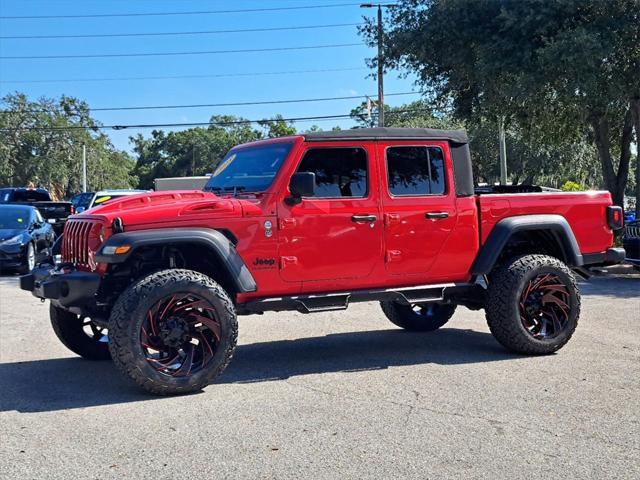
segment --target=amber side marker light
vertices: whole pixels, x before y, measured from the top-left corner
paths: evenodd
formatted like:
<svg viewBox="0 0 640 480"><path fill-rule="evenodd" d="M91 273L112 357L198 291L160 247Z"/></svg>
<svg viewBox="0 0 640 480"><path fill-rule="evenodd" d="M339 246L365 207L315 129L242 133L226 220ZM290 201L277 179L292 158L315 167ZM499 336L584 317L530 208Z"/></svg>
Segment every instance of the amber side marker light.
<svg viewBox="0 0 640 480"><path fill-rule="evenodd" d="M112 246L108 246L103 248L102 253L104 255L114 255L124 254L130 251L131 250L131 246L127 245L122 245L124 246L117 246L119 247Z"/></svg>

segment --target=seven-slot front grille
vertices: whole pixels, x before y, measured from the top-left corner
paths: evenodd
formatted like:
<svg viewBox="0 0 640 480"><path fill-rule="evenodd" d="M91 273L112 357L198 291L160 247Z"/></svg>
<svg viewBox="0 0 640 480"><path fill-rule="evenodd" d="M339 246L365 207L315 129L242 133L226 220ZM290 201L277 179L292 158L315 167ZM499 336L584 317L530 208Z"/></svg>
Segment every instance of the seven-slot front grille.
<svg viewBox="0 0 640 480"><path fill-rule="evenodd" d="M96 230L100 228L100 224L94 221L74 219L68 220L65 226L62 248L62 253L63 261L73 263L77 266L91 269L96 265L92 265L93 261L92 255L93 253L92 249L97 247L96 242L98 236Z"/></svg>

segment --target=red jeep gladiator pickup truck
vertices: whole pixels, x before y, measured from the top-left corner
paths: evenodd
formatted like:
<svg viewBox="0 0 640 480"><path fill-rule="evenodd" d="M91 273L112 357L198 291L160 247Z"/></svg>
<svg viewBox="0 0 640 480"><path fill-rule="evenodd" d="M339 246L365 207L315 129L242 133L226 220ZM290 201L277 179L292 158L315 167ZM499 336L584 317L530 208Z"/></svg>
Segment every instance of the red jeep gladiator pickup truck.
<svg viewBox="0 0 640 480"><path fill-rule="evenodd" d="M574 272L585 275L587 266L621 263L625 250L612 247L613 231L622 227L622 209L613 206L608 192L544 193L515 188L475 195L467 137L464 131L377 128L315 133L255 142L234 147L216 168L204 190L146 193L115 201L69 219L55 265L42 265L21 279L21 287L40 298L51 300L50 315L55 333L68 348L87 359L113 359L118 368L141 387L155 394L174 394L199 390L221 374L233 355L238 331L237 315L292 310L307 313L346 309L351 302L379 301L388 320L410 331L432 331L446 324L458 304L475 309L484 308L491 332L504 347L523 354L550 354L568 342L577 325L581 302Z"/></svg>

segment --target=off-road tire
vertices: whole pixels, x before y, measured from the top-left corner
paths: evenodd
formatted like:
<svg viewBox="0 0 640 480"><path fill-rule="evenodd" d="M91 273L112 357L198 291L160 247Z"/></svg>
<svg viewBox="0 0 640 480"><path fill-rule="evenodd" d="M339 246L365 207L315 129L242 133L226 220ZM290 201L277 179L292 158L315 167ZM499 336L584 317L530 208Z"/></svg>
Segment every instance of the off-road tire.
<svg viewBox="0 0 640 480"><path fill-rule="evenodd" d="M84 330L84 319L73 313L50 304L50 320L54 331L59 340L71 351L88 360L108 360L111 358L107 342L101 342L87 335Z"/></svg>
<svg viewBox="0 0 640 480"><path fill-rule="evenodd" d="M556 258L544 255L531 254L512 258L498 266L490 275L487 291L486 318L490 331L499 343L509 350L517 353L529 355L544 355L553 353L561 348L569 341L577 326L581 303L580 295L574 274L564 263ZM558 336L548 339L537 339L527 331L520 318L519 304L523 290L530 280L541 274L555 274L563 283L569 293L569 317L565 327Z"/></svg>
<svg viewBox="0 0 640 480"><path fill-rule="evenodd" d="M237 342L238 326L234 304L222 287L211 278L198 272L180 269L170 269L157 272L139 280L128 287L121 295L114 305L109 321L109 346L114 363L124 376L148 392L158 395L171 395L191 393L200 390L209 384L224 371L231 359ZM178 292L192 292L207 300L214 309L220 323L221 339L213 357L207 366L196 373L187 376L171 377L160 373L151 367L143 352L140 341L140 332L141 326L150 308L163 297Z"/></svg>
<svg viewBox="0 0 640 480"><path fill-rule="evenodd" d="M413 310L413 306L392 301L380 301L382 310L388 319L394 324L404 329L411 331L419 331L423 332L434 331L442 327L448 322L455 312L456 306L442 303L430 303L423 306L429 310L430 314L421 314Z"/></svg>

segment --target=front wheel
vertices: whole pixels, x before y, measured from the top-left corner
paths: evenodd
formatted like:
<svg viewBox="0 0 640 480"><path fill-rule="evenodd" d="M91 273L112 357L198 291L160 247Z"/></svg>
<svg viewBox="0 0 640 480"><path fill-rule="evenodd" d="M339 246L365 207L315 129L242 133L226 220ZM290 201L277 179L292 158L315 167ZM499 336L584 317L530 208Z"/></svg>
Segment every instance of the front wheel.
<svg viewBox="0 0 640 480"><path fill-rule="evenodd" d="M53 329L59 340L70 350L86 359L93 360L106 360L110 359L110 355L108 345L108 335L107 330L101 328L92 322L90 318L81 317L73 313L50 304L50 318Z"/></svg>
<svg viewBox="0 0 640 480"><path fill-rule="evenodd" d="M28 243L26 248L24 261L23 265L19 269L19 274L27 274L31 272L35 268L36 258L36 252L33 243Z"/></svg>
<svg viewBox="0 0 640 480"><path fill-rule="evenodd" d="M454 314L456 306L454 305L439 303L429 303L421 305L414 305L404 304L393 301L382 301L381 304L382 309L388 319L396 325L404 329L412 331L434 331L445 325Z"/></svg>
<svg viewBox="0 0 640 480"><path fill-rule="evenodd" d="M580 296L574 274L564 263L553 257L542 255L524 255L509 260L500 266L490 275L487 293L486 316L489 327L496 340L508 349L518 353L533 355L550 354L560 349L569 341L577 326L580 310Z"/></svg>
<svg viewBox="0 0 640 480"><path fill-rule="evenodd" d="M110 319L109 346L114 363L124 375L149 392L160 395L182 394L200 390L221 374L231 360L236 344L238 327L234 304L221 286L207 276L190 270L171 269L158 272L142 279L128 287L115 304Z"/></svg>

